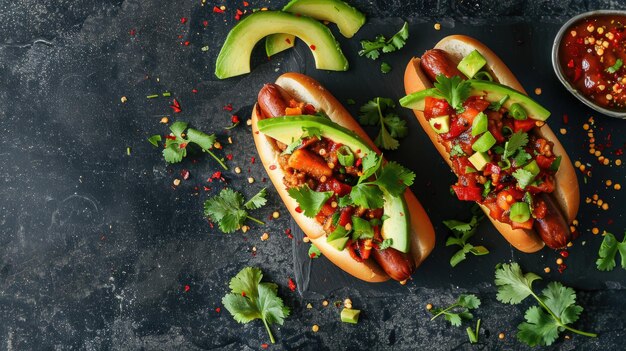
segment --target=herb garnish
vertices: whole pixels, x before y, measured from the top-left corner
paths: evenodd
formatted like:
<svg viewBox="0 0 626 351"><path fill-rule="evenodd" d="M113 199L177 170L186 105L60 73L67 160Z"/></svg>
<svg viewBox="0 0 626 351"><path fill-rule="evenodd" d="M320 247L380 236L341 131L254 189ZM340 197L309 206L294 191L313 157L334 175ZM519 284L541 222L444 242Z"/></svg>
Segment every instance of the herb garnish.
<svg viewBox="0 0 626 351"><path fill-rule="evenodd" d="M204 212L205 216L209 217L211 221L218 223L220 230L225 233L230 233L240 228L244 223L246 219L251 220L260 224L265 224L261 221L248 215L247 210L252 210L257 209L265 205L267 201L266 196L266 188L262 189L255 195L245 203L242 195L228 188L224 188L219 195L206 200L204 204Z"/></svg>
<svg viewBox="0 0 626 351"><path fill-rule="evenodd" d="M582 331L572 328L569 324L576 322L584 308L576 304L576 294L574 290L564 286L558 282L550 282L539 297L532 289L533 282L542 278L533 273L523 273L518 263L503 264L496 269L495 276L495 283L498 287L497 299L503 303L518 304L529 296L533 296L541 306L531 306L524 315L526 321L518 326L517 339L532 347L539 345L549 346L557 339L559 332L566 330L589 337L597 337L597 334Z"/></svg>
<svg viewBox="0 0 626 351"><path fill-rule="evenodd" d="M271 342L275 343L274 337L270 329L269 324L276 323L283 325L284 319L289 316L290 310L284 304L281 298L277 296L278 287L275 283L261 283L263 275L260 269L252 267L246 267L239 272L235 277L231 279L229 286L231 292L223 297L222 302L224 306L231 314L238 323L247 323L258 318L262 320L268 333Z"/></svg>
<svg viewBox="0 0 626 351"><path fill-rule="evenodd" d="M216 139L214 134L208 135L198 130L191 128L187 129L188 124L189 123L178 121L170 125L171 135L166 136L165 147L163 154L165 161L169 163L176 163L181 162L183 158L187 155L187 148L190 143L198 145L203 151L208 153L226 170L228 170L222 159L218 158L214 153L210 151L212 149ZM161 141L160 136L154 135L147 140L153 145L158 146L158 141ZM183 135L186 128L187 132L185 136Z"/></svg>
<svg viewBox="0 0 626 351"><path fill-rule="evenodd" d="M392 69L390 65L386 62L382 62L380 68L381 72L384 74L389 73L391 70Z"/></svg>
<svg viewBox="0 0 626 351"><path fill-rule="evenodd" d="M618 242L616 238L613 234L609 233L605 233L604 238L599 250L599 256L596 262L597 269L603 271L610 271L614 269L616 265L616 260L615 262L616 254L619 252L621 259L621 267L626 270L626 235L622 242Z"/></svg>
<svg viewBox="0 0 626 351"><path fill-rule="evenodd" d="M433 316L431 321L442 315L453 326L461 326L463 320L471 320L473 316L470 310L478 308L480 306L481 302L479 298L472 294L467 294L469 295L461 294L455 303L449 306L444 309L440 308L434 308L429 311Z"/></svg>
<svg viewBox="0 0 626 351"><path fill-rule="evenodd" d="M382 35L377 36L374 41L362 40L361 43L362 49L358 53L360 57L364 55L368 58L375 60L380 56L380 51L387 53L393 52L400 49L404 46L409 35L407 22L405 22L401 29L388 40Z"/></svg>
<svg viewBox="0 0 626 351"><path fill-rule="evenodd" d="M314 244L312 242L309 248L308 253L308 254L311 259L315 259L321 257L322 254L318 247Z"/></svg>
<svg viewBox="0 0 626 351"><path fill-rule="evenodd" d="M614 65L612 66L607 68L606 71L608 73L615 73L623 66L623 62L621 59L617 59Z"/></svg>
<svg viewBox="0 0 626 351"><path fill-rule="evenodd" d="M462 80L458 75L448 79L444 74L438 74L434 85L438 90L438 92L448 103L453 108L459 113L465 111L461 104L470 96L471 88L470 82Z"/></svg>
<svg viewBox="0 0 626 351"><path fill-rule="evenodd" d="M376 97L368 102L360 108L359 122L363 125L380 126L380 131L375 140L376 146L386 150L396 150L399 146L399 142L396 138L404 138L408 133L408 129L406 125L406 121L401 119L398 115L389 110L395 109L395 104L393 100L388 98Z"/></svg>
<svg viewBox="0 0 626 351"><path fill-rule="evenodd" d="M333 193L332 191L322 192L318 192L311 189L306 184L302 186L297 188L295 187L288 189L289 195L298 202L300 208L303 212L305 216L312 218L316 216L319 212L322 206L332 197Z"/></svg>
<svg viewBox="0 0 626 351"><path fill-rule="evenodd" d="M467 258L465 254L470 253L474 255L484 255L490 252L483 246L475 246L466 242L475 234L475 233L480 223L484 217L484 215L478 206L474 205L472 209L473 216L469 222L463 222L456 220L447 220L442 222L452 231L453 235L447 238L446 246L458 245L462 248L452 256L450 260L450 265L454 267Z"/></svg>

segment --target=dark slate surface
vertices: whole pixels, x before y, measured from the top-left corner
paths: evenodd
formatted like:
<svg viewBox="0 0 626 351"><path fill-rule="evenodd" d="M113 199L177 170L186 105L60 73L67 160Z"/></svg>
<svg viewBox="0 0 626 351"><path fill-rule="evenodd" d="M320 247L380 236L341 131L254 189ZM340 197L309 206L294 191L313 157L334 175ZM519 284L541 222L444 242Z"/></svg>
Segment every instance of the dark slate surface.
<svg viewBox="0 0 626 351"><path fill-rule="evenodd" d="M586 150L586 137L580 125L591 115L597 116L599 139L613 138L612 151L624 145L624 122L595 115L563 90L549 64L549 46L561 22L572 15L589 9L623 7L616 1L418 1L354 1L372 19L353 40L339 39L352 67L348 73L330 73L312 70L312 59L303 45L268 62L255 51L253 74L220 82L212 74L215 58L240 2L226 2L227 14L212 14L214 2L188 1L23 1L0 2L0 263L0 349L191 349L259 349L268 339L260 322L239 326L225 310L218 313L228 280L244 266L261 266L268 280L279 283L280 293L294 312L282 328L274 327L278 343L272 349L525 349L513 336L529 303L509 307L496 301L493 274L495 264L515 260L549 280L556 279L574 287L585 310L576 327L601 333L599 339L560 338L553 349L621 349L626 309L623 303L625 272L597 273L593 264L601 239L590 234L593 226L620 234L625 226L623 192L605 191L605 179L624 180L624 167L599 167ZM201 130L217 134L225 149L219 155L232 154L231 170L223 173L229 185L249 196L264 186L262 165L249 162L256 152L245 124L226 132L232 114L221 107L231 102L237 115L247 118L259 87L286 70L301 71L315 76L343 101L351 97L360 104L377 95L400 98L402 70L410 55L419 54L449 33L468 33L484 41L506 61L529 91L541 86L544 93L536 98L552 110L551 127L569 130L561 139L573 159L594 165L593 177L581 185L582 198L597 193L612 206L608 212L583 203L579 217L583 234L572 249L565 273L556 273L556 253L547 249L530 256L513 251L487 223L474 240L491 248L493 254L471 258L452 270L446 263L453 251L443 246L446 234L440 220L467 215L468 207L449 198L446 188L454 179L407 110L402 112L412 130L398 151L387 154L418 171L414 190L427 209L438 232L437 248L407 286L390 283L369 286L346 275L322 258L311 262L306 257L306 245L283 234L292 225L274 190L269 190L269 205L255 213L266 218L276 209L284 215L248 232L225 235L211 229L201 213L202 202L226 184L205 181L219 168L210 158L200 155L170 167L145 140L149 135L166 132L160 117L187 121ZM484 304L475 314L484 321L480 345L469 346L464 329L448 327L443 321L429 322L425 304L446 305L463 292L478 293ZM384 57L395 69L386 77L378 73L378 64L356 56L359 39L396 32L404 18L411 22L411 38L405 50ZM321 307L323 299L333 302L348 297L365 312L358 326L340 324L336 307ZM184 111L173 116L167 98L148 100L144 96L169 90L180 102ZM280 8L285 1L263 2L251 0L250 7ZM177 188L171 185L184 168L192 175ZM289 277L299 283L296 293L288 289ZM441 31L432 30L436 20L444 24ZM570 124L564 126L561 115L569 114ZM261 233L268 232L271 240L261 242ZM507 334L506 340L497 340L499 331ZM321 326L318 333L310 332L313 324ZM236 165L242 168L242 174L231 172ZM257 181L249 186L245 178L254 177ZM549 265L553 273L541 273Z"/></svg>

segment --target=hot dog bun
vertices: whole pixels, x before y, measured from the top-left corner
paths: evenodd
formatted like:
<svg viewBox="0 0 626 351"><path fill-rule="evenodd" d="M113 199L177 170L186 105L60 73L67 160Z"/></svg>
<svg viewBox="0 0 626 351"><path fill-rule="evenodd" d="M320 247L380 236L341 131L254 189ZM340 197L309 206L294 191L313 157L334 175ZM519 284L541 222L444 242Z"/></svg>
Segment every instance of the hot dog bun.
<svg viewBox="0 0 626 351"><path fill-rule="evenodd" d="M443 39L435 45L435 49L440 49L446 51L451 59L457 63L464 57L474 50L478 50L487 62L486 69L493 77L498 82L521 92L526 92L514 75L496 54L483 44L473 38L461 35L452 35ZM544 125L536 131L538 135L554 143L553 149L554 153L562 157L561 164L559 170L555 175L556 187L553 193L560 208L568 223L573 221L578 211L579 203L579 187L574 168L567 154L559 141L548 125ZM544 242L534 230L512 229L510 225L498 221L487 215L498 231L515 247L520 251L529 253L538 251L544 246ZM406 68L404 78L405 92L409 94L432 87L431 83L420 67L420 59L416 57L410 60ZM451 167L451 161L444 145L438 142L437 134L431 127L421 111L414 111L417 119L437 150ZM485 214L490 213L485 206L481 206Z"/></svg>
<svg viewBox="0 0 626 351"><path fill-rule="evenodd" d="M368 282L384 282L390 278L374 260L370 259L360 263L354 260L347 250L339 251L327 243L324 229L315 219L307 217L296 211L297 203L294 199L290 197L283 183L284 174L278 163L280 152L276 147L273 140L259 132L257 125L258 121L263 118L255 104L252 114L252 128L255 144L261 160L273 184L293 218L304 232L329 260L351 275ZM298 73L287 73L282 75L277 79L276 83L292 95L296 100L313 105L318 110L324 111L334 122L355 132L376 152L381 153L357 122L341 104L328 91L312 78ZM427 257L432 250L435 242L434 229L425 211L412 192L408 188L404 195L408 206L411 219L411 254L417 267Z"/></svg>

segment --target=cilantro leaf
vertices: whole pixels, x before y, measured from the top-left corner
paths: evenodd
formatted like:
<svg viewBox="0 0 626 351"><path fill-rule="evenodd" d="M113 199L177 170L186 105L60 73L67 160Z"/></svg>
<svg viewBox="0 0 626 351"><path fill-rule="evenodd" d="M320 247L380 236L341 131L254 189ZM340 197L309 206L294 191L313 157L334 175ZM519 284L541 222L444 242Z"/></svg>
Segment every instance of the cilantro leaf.
<svg viewBox="0 0 626 351"><path fill-rule="evenodd" d="M621 257L621 267L626 270L626 235L622 242L618 242L615 236L610 233L605 233L604 238L599 250L599 257L596 262L597 269L603 271L609 271L615 268L616 264L615 258L618 251Z"/></svg>
<svg viewBox="0 0 626 351"><path fill-rule="evenodd" d="M519 167L523 166L528 161L532 159L532 156L524 150L520 149L516 154L514 158L515 166Z"/></svg>
<svg viewBox="0 0 626 351"><path fill-rule="evenodd" d="M479 307L481 303L480 299L474 295L472 294L468 294L470 295L460 295L458 299L458 302L459 306L464 307L470 309L475 309Z"/></svg>
<svg viewBox="0 0 626 351"><path fill-rule="evenodd" d="M361 41L362 50L358 51L359 56L365 56L375 61L380 55L380 50L384 53L389 53L401 49L405 45L409 35L407 22L405 22L401 29L388 40L382 35L378 35L373 41L365 40Z"/></svg>
<svg viewBox="0 0 626 351"><path fill-rule="evenodd" d="M611 73L616 73L623 65L623 61L620 59L618 59L614 62L616 63L612 66L607 68L606 71L607 72L613 74Z"/></svg>
<svg viewBox="0 0 626 351"><path fill-rule="evenodd" d="M252 210L257 209L263 206L267 203L266 194L267 196L266 188L263 188L255 195L247 201L244 205L245 209Z"/></svg>
<svg viewBox="0 0 626 351"><path fill-rule="evenodd" d="M518 185L521 189L525 189L534 179L535 177L530 171L523 169L520 168L514 171L512 175L518 181Z"/></svg>
<svg viewBox="0 0 626 351"><path fill-rule="evenodd" d="M380 67L381 73L385 74L390 72L392 68L391 67L387 62L382 62Z"/></svg>
<svg viewBox="0 0 626 351"><path fill-rule="evenodd" d="M533 282L542 278L533 273L524 274L517 263L500 265L496 270L495 282L498 287L497 299L505 303L518 304L529 296L533 296L540 306L531 306L524 315L526 321L518 326L517 338L530 346L544 345L549 346L557 339L559 332L567 329L574 333L590 337L597 337L595 333L584 332L573 328L568 325L578 320L580 314L584 309L576 304L576 295L574 290L556 282L549 283L540 296L534 293L532 286Z"/></svg>
<svg viewBox="0 0 626 351"><path fill-rule="evenodd" d="M199 146L203 151L209 153L226 171L229 168L224 164L223 160L218 158L211 150L216 139L215 135L208 135L198 130L191 128L188 129L184 138L183 136L184 132L188 125L186 122L177 121L170 126L171 136L166 137L165 148L162 153L166 162L171 163L176 163L181 162L183 158L187 156L187 148L190 142ZM156 141L155 135L148 140L155 146Z"/></svg>
<svg viewBox="0 0 626 351"><path fill-rule="evenodd" d="M394 113L387 111L396 107L394 100L387 98L377 97L364 104L360 109L359 122L364 125L380 126L380 131L378 135L375 139L375 144L379 147L386 150L396 150L399 146L399 141L395 138L404 138L408 133L408 129L404 120Z"/></svg>
<svg viewBox="0 0 626 351"><path fill-rule="evenodd" d="M230 233L239 229L244 223L247 218L261 224L265 224L261 221L248 215L246 209L256 209L262 206L266 203L265 197L265 189L263 189L244 205L244 199L241 194L230 189L226 188L221 191L219 195L206 200L204 204L204 214L213 222L217 223L221 231L225 233Z"/></svg>
<svg viewBox="0 0 626 351"><path fill-rule="evenodd" d="M281 298L277 296L277 285L272 283L261 283L262 273L258 268L246 267L239 272L230 282L231 293L229 293L222 298L222 302L224 306L238 323L247 323L255 319L261 319L263 322L269 335L271 342L275 344L275 340L268 325L274 323L283 324L285 318L289 316L290 310L284 304Z"/></svg>
<svg viewBox="0 0 626 351"><path fill-rule="evenodd" d="M312 218L316 216L319 212L322 206L332 197L333 193L332 191L322 192L318 192L310 189L306 184L298 188L290 188L288 191L289 195L298 202L300 208L303 212L305 216Z"/></svg>
<svg viewBox="0 0 626 351"><path fill-rule="evenodd" d="M413 184L416 174L395 162L392 161L383 166L377 179L374 183L394 197L400 196L404 193L405 189Z"/></svg>
<svg viewBox="0 0 626 351"><path fill-rule="evenodd" d="M453 326L461 326L463 320L471 320L473 316L470 310L478 308L480 306L481 302L479 298L472 294L467 295L465 294L460 295L455 303L449 306L444 309L438 308L431 309L430 311L433 316L431 321L442 315Z"/></svg>
<svg viewBox="0 0 626 351"><path fill-rule="evenodd" d="M313 127L302 127L303 132L304 130L304 135L302 136L309 137L314 137L321 141L322 137L322 132L319 128Z"/></svg>
<svg viewBox="0 0 626 351"><path fill-rule="evenodd" d="M362 168L363 174L359 179L359 183L360 183L366 180L376 173L382 164L382 157L373 152L368 152L362 159Z"/></svg>
<svg viewBox="0 0 626 351"><path fill-rule="evenodd" d="M451 157L458 156L462 156L466 155L465 153L459 144L454 144L451 149L450 151L450 155Z"/></svg>
<svg viewBox="0 0 626 351"><path fill-rule="evenodd" d="M153 146L158 147L158 142L160 142L162 140L161 135L160 135L156 134L158 135L153 135L147 139Z"/></svg>
<svg viewBox="0 0 626 351"><path fill-rule="evenodd" d="M390 247L393 243L393 239L389 238L388 239L384 239L379 245L379 250L384 250Z"/></svg>
<svg viewBox="0 0 626 351"><path fill-rule="evenodd" d="M379 187L372 185L368 183L361 183L353 187L349 195L352 202L355 205L370 209L374 209L383 207L384 203L383 194Z"/></svg>
<svg viewBox="0 0 626 351"><path fill-rule="evenodd" d="M475 246L466 242L475 234L479 224L485 216L473 210L473 215L469 222L464 222L457 220L447 220L443 221L444 225L452 231L453 235L447 238L446 242L446 246L458 245L462 248L452 256L450 260L450 265L454 267L467 258L465 254L470 253L474 255L484 255L490 252L483 246Z"/></svg>
<svg viewBox="0 0 626 351"><path fill-rule="evenodd" d="M314 244L312 243L309 248L308 253L308 254L311 259L313 259L321 257L322 254L318 247ZM342 228L341 226L340 228Z"/></svg>
<svg viewBox="0 0 626 351"><path fill-rule="evenodd" d="M504 148L504 152L502 158L506 159L511 156L519 149L525 146L528 142L528 134L522 131L519 131L511 135Z"/></svg>
<svg viewBox="0 0 626 351"><path fill-rule="evenodd" d="M457 112L461 112L463 110L462 103L469 97L471 89L470 83L461 79L458 75L448 79L444 74L439 74L436 78L434 85L442 96Z"/></svg>

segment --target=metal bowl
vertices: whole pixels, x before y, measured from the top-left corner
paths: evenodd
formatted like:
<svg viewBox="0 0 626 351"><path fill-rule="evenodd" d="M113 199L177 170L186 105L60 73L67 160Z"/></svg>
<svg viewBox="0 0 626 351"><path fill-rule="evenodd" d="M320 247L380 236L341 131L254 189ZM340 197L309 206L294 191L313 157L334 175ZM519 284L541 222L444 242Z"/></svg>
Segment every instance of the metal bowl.
<svg viewBox="0 0 626 351"><path fill-rule="evenodd" d="M626 11L614 10L596 10L583 13L576 16L567 21L560 29L556 36L552 49L552 64L555 72L560 81L568 91L585 104L596 111L609 116L624 119L626 119L626 111L610 109L600 106L585 96L574 87L566 78L560 64L559 55L559 50L562 39L569 27L577 22L586 18L601 15L617 15L626 16Z"/></svg>

